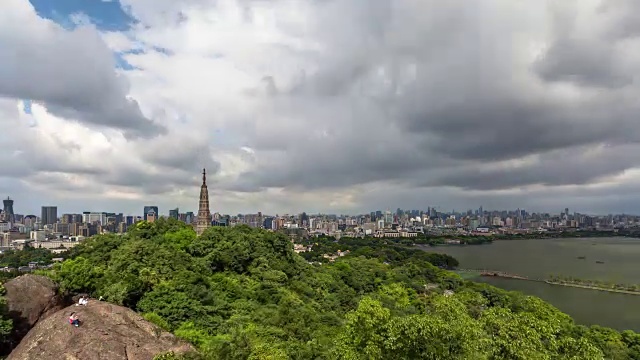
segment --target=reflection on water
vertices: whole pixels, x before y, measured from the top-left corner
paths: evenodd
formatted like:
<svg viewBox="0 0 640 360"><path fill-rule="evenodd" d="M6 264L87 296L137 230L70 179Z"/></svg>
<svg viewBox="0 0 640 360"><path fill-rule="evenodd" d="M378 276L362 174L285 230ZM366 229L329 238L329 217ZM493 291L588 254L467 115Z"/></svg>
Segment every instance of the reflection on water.
<svg viewBox="0 0 640 360"><path fill-rule="evenodd" d="M640 256L640 239L622 238L606 238L554 239L533 240L497 241L492 244L476 246L461 246L425 247L426 251L447 253L459 260L462 268L498 270L530 277L546 277L552 274L631 284L640 284L640 267L636 264ZM588 325L595 324L612 327L620 330L629 329L640 331L640 296L610 293L567 287L556 286L540 283L498 278L484 278L480 280L505 289L519 291L542 298L572 316L579 323Z"/></svg>

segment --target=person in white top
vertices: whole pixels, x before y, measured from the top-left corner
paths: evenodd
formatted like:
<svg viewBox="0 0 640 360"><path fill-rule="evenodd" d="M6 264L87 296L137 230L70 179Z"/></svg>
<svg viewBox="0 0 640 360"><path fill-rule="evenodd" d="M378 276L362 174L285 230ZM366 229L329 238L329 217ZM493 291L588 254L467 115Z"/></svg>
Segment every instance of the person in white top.
<svg viewBox="0 0 640 360"><path fill-rule="evenodd" d="M84 305L85 307L88 303L88 297L82 296L79 300L77 306L80 305Z"/></svg>

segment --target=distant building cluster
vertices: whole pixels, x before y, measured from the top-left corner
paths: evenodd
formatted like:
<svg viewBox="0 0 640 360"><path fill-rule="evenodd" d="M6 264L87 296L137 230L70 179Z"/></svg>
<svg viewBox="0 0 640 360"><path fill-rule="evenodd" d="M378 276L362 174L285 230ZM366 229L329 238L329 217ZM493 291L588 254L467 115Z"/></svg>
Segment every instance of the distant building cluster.
<svg viewBox="0 0 640 360"><path fill-rule="evenodd" d="M144 206L142 216L123 215L123 213L99 212L66 213L58 216L57 206L42 206L40 216L12 214L13 199L10 206L6 207L6 201L4 209L0 215L0 250L12 248L21 249L27 244L33 247L49 249L54 252L62 252L76 245L79 241L97 234L114 233L123 233L127 231L128 227L140 221L146 221L153 222L160 218L158 206ZM172 209L169 216L189 224L195 223L196 218L193 212L180 213L178 209Z"/></svg>
<svg viewBox="0 0 640 360"><path fill-rule="evenodd" d="M569 214L569 209L565 209L560 214L538 213L529 213L524 210L487 211L480 208L476 210L442 212L430 207L425 210L417 210L375 211L368 214L352 215L307 214L266 216L261 213L244 215L229 216L213 215L218 222L230 226L241 224L273 230L286 229L289 233L305 232L310 236L324 235L337 237L346 236L350 237L369 236L392 238L416 237L419 233L440 234L481 235L501 233L530 233L551 231L592 230L610 230L640 226L640 217L627 215L592 216L578 213Z"/></svg>
<svg viewBox="0 0 640 360"><path fill-rule="evenodd" d="M44 248L56 253L63 252L73 247L86 238L97 234L114 233L125 233L128 227L140 221L154 222L161 217L158 206L144 206L142 216L125 216L121 213L101 212L65 213L59 217L57 206L42 206L40 216L14 214L14 201L8 197L3 203L3 208L0 214L0 251L7 249L21 249L28 245L37 248ZM203 169L203 181L201 188L198 217L192 212L180 213L178 208L169 211L169 217L194 225L196 232L200 234L209 227L220 224L213 221L209 208L208 190L206 183L206 171Z"/></svg>
<svg viewBox="0 0 640 360"><path fill-rule="evenodd" d="M0 249L22 249L25 245L48 249L53 252L63 252L89 237L97 234L126 232L127 228L139 221L153 222L162 217L168 217L193 225L198 235L211 226L233 226L241 224L274 231L283 231L293 238L314 236L357 237L411 238L422 234L466 234L527 233L565 230L612 230L640 226L640 217L627 215L592 216L570 211L566 208L558 214L540 213L529 213L523 210L486 211L481 207L475 210L443 212L429 206L426 211L418 210L375 211L360 215L302 214L290 215L241 214L235 215L211 214L205 169L202 180L198 213L190 212L181 213L178 208L169 210L168 216L160 215L159 207L154 205L144 206L142 214L125 216L121 213L99 212L66 213L58 216L57 206L42 206L40 216L15 214L13 200L9 197L3 201L3 208L0 214ZM300 247L298 252L307 250Z"/></svg>

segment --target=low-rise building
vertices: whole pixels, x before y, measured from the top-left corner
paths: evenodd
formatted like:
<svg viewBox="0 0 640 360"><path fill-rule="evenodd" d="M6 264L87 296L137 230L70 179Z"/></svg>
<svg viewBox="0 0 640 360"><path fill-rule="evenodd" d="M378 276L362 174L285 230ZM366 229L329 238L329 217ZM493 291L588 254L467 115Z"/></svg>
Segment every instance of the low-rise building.
<svg viewBox="0 0 640 360"><path fill-rule="evenodd" d="M76 241L53 240L55 241L36 241L29 244L35 248L42 248L50 250L60 250L65 251L77 245L79 243Z"/></svg>

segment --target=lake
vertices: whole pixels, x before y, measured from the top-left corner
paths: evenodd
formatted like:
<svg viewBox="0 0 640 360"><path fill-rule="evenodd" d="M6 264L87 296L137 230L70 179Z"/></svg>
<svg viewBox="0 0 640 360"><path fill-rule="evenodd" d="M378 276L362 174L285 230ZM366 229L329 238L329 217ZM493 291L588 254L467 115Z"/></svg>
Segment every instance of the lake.
<svg viewBox="0 0 640 360"><path fill-rule="evenodd" d="M450 254L460 262L460 268L495 270L536 278L545 278L552 274L576 277L582 279L610 281L627 284L640 284L640 239L619 237L605 238L536 239L526 240L503 240L484 245L424 247L426 251ZM550 285L543 283L491 277L479 277L476 281L482 281L507 290L515 290L542 298L573 317L577 323L588 325L596 324L622 330L629 329L640 332L640 296L620 294L575 288ZM586 259L577 259L583 255ZM595 261L605 262L600 264Z"/></svg>

